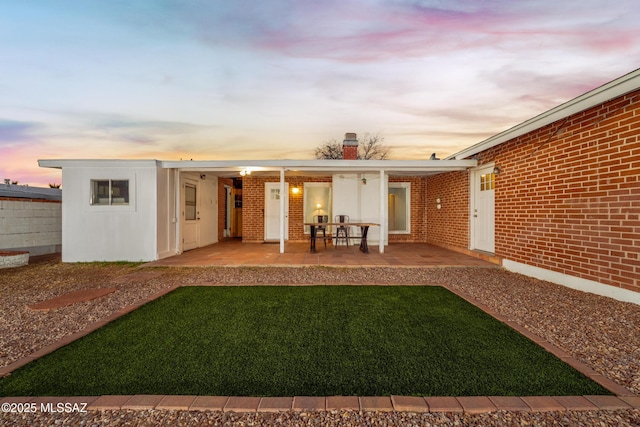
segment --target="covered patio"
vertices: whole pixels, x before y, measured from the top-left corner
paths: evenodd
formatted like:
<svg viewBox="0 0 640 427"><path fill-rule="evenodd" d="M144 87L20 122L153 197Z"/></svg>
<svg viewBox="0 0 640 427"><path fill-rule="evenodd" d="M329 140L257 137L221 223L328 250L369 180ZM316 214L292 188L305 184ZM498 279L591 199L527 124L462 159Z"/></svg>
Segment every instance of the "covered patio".
<svg viewBox="0 0 640 427"><path fill-rule="evenodd" d="M375 244L369 254L362 253L357 245L333 247L330 243L325 250L320 240L317 253L309 253L309 242L286 242L284 254L277 243L243 243L237 238L218 243L184 252L178 255L149 263L145 266L267 266L307 266L311 265L332 266L386 266L409 267L450 266L470 266L495 267L500 264L500 259L492 255L469 251L467 254L454 251L438 246L422 243L390 243L383 254L376 251Z"/></svg>

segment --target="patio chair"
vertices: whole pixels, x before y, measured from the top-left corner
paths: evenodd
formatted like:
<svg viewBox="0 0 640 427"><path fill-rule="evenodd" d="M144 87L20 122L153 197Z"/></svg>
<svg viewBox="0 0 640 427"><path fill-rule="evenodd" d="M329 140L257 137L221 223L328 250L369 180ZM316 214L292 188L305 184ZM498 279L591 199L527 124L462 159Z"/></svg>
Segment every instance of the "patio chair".
<svg viewBox="0 0 640 427"><path fill-rule="evenodd" d="M336 240L334 244L334 249L342 238L348 248L349 245L349 226L343 225L337 225L336 228ZM349 215L335 215L335 222L337 223L344 224L349 222Z"/></svg>
<svg viewBox="0 0 640 427"><path fill-rule="evenodd" d="M318 238L319 232L322 232L323 236L324 246L326 249L327 241L326 230L327 226L317 226L315 227L316 231L316 239ZM328 215L315 215L314 218L314 222L319 223L328 223L329 219Z"/></svg>

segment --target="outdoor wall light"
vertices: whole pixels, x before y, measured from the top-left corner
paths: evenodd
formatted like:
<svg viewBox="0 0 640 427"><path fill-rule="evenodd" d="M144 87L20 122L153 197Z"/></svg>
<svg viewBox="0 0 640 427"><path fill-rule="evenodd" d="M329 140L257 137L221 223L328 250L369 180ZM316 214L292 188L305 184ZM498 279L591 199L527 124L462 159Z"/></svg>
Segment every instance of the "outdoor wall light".
<svg viewBox="0 0 640 427"><path fill-rule="evenodd" d="M241 176L251 175L251 171L245 168L246 169L241 170L240 173Z"/></svg>
<svg viewBox="0 0 640 427"><path fill-rule="evenodd" d="M366 177L362 177L362 178L361 180L363 185L366 185L367 181Z"/></svg>
<svg viewBox="0 0 640 427"><path fill-rule="evenodd" d="M499 166L495 166L493 170L493 172L495 175L499 175L501 171L501 167Z"/></svg>
<svg viewBox="0 0 640 427"><path fill-rule="evenodd" d="M298 194L300 193L300 189L297 185L292 188L292 194Z"/></svg>
<svg viewBox="0 0 640 427"><path fill-rule="evenodd" d="M201 174L200 177L203 181L204 180L206 179L206 175L205 174Z"/></svg>

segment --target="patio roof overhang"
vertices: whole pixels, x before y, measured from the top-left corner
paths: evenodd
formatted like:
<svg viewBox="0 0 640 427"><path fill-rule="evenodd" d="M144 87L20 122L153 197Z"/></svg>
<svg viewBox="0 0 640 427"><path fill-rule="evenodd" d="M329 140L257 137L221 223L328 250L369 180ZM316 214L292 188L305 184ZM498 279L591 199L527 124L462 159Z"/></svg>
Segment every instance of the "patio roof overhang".
<svg viewBox="0 0 640 427"><path fill-rule="evenodd" d="M221 176L236 176L243 170L249 170L253 174L264 176L278 176L283 169L287 175L329 175L335 173L378 173L382 171L389 176L424 176L453 171L461 171L477 166L477 160L468 159L466 160L225 160L221 161L213 160L161 161L160 166L164 168L177 169L181 171L208 172Z"/></svg>

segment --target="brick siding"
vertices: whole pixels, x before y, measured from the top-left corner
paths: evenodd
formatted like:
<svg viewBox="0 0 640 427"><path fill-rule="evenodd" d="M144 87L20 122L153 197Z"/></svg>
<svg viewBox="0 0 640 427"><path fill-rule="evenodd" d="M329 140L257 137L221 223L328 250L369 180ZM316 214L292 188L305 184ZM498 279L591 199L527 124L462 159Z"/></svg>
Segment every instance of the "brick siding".
<svg viewBox="0 0 640 427"><path fill-rule="evenodd" d="M640 292L640 91L635 91L516 138L478 154L479 165L494 162L502 171L496 178L495 207L496 216L495 241L496 255L518 262L618 287ZM468 243L468 231L460 225L468 223L468 208L462 204L468 202L468 196L455 198L461 204L449 213L448 195L457 191L461 194L468 193L468 182L451 173L429 178L428 238L433 242L455 241L462 248ZM441 212L432 211L433 197L442 193L443 205ZM446 214L443 220L438 219L438 214ZM447 236L446 229L457 236Z"/></svg>
<svg viewBox="0 0 640 427"><path fill-rule="evenodd" d="M410 177L412 176L400 177L394 176L389 178L389 182L409 182L411 186L410 205L410 234L389 234L389 242L426 242L427 230L425 225L427 216L427 193L426 178L422 177Z"/></svg>
<svg viewBox="0 0 640 427"><path fill-rule="evenodd" d="M427 214L426 231L426 242L442 246L465 249L469 248L469 173L456 171L428 177L426 186L427 191L426 210ZM441 199L441 209L437 209L437 198Z"/></svg>
<svg viewBox="0 0 640 427"><path fill-rule="evenodd" d="M243 192L242 233L243 242L264 242L264 231L265 183L270 182L279 182L279 177L249 177L245 176L243 179ZM302 224L304 221L303 214L304 192L304 182L332 182L330 175L325 177L286 177L285 181L289 184L289 241L303 241L309 238L304 235ZM301 191L297 194L292 194L292 190L296 185Z"/></svg>

